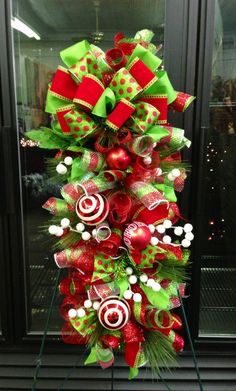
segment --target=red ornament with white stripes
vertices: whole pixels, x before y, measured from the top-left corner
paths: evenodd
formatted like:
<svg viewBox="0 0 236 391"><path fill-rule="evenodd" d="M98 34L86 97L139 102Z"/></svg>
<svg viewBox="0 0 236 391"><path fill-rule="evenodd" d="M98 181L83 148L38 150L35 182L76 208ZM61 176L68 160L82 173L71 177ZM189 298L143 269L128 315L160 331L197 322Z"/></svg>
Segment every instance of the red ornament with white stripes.
<svg viewBox="0 0 236 391"><path fill-rule="evenodd" d="M79 198L76 204L76 212L78 216L85 224L90 225L96 225L100 223L105 220L108 214L109 210L109 206L107 201L105 197L99 194L94 194L92 195L84 195Z"/></svg>

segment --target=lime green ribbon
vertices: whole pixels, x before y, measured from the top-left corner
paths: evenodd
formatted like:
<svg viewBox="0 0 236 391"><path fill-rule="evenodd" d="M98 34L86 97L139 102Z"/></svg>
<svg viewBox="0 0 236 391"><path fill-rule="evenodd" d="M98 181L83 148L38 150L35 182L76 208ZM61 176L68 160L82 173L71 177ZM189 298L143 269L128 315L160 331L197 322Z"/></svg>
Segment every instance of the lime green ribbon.
<svg viewBox="0 0 236 391"><path fill-rule="evenodd" d="M97 318L96 311L92 309L86 309L86 313L84 317L80 318L77 315L76 318L70 318L70 322L72 326L80 335L85 336L91 335L94 331L96 327Z"/></svg>
<svg viewBox="0 0 236 391"><path fill-rule="evenodd" d="M72 181L76 179L82 178L85 174L87 171L87 173L91 171L94 172L100 172L104 164L105 160L105 158L101 153L95 152L91 150L83 148L80 149L84 152L82 152L81 157L78 157L74 159L73 160L71 171L71 179Z"/></svg>

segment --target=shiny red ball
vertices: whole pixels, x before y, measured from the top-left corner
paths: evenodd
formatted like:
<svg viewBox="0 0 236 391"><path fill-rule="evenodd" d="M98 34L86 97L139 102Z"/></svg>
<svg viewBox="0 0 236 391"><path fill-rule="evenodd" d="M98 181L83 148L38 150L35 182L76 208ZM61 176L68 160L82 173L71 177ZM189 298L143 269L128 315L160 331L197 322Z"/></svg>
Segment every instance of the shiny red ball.
<svg viewBox="0 0 236 391"><path fill-rule="evenodd" d="M131 159L131 158L127 150L122 147L115 147L109 151L106 158L107 163L109 167L113 169L124 170L130 165Z"/></svg>
<svg viewBox="0 0 236 391"><path fill-rule="evenodd" d="M145 224L141 222L138 222L134 221L125 229L124 234L124 241L127 247L134 251L137 250L141 250L146 248L150 241L151 237L151 233L149 227Z"/></svg>

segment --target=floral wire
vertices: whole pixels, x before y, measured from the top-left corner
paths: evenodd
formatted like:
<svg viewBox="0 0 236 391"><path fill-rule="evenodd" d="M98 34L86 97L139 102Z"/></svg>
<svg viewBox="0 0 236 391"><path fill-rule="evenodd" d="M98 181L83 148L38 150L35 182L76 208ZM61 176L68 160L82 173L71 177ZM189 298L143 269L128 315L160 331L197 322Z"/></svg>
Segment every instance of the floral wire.
<svg viewBox="0 0 236 391"><path fill-rule="evenodd" d="M33 378L33 382L32 386L31 391L35 391L38 378L38 374L40 369L42 365L42 357L44 350L49 324L49 322L51 317L54 304L58 286L60 275L61 269L58 269L58 270L56 274L55 284L53 289L53 293L50 305L48 309L47 317L46 321L43 335L40 347L39 354L36 360L36 365Z"/></svg>
<svg viewBox="0 0 236 391"><path fill-rule="evenodd" d="M177 285L177 290L179 298L181 304L181 308L186 327L187 334L189 341L190 346L196 371L199 385L200 391L204 391L203 388L202 382L199 369L195 352L192 340L190 331L186 314L184 307L183 302L178 286Z"/></svg>

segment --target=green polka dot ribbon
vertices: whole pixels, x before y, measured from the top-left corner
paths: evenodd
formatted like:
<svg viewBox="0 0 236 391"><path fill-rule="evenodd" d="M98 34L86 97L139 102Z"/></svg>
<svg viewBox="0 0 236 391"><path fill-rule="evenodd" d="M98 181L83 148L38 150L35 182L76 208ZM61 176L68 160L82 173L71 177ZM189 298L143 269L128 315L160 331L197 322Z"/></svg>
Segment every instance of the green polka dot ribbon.
<svg viewBox="0 0 236 391"><path fill-rule="evenodd" d="M136 103L136 107L135 116L131 116L130 126L134 131L138 132L143 131L141 132L145 132L152 128L157 121L159 114L160 114L158 110L150 104L149 104L145 102L138 102L140 103Z"/></svg>
<svg viewBox="0 0 236 391"><path fill-rule="evenodd" d="M92 334L96 327L96 322L97 318L96 313L94 310L86 310L85 312L85 316L81 318L77 317L73 319L70 318L70 322L73 327L77 332L83 336L86 336Z"/></svg>
<svg viewBox="0 0 236 391"><path fill-rule="evenodd" d="M145 249L141 251L140 256L140 260L139 267L142 268L148 268L153 267L153 265L155 261L155 253L156 255L159 251L159 248L158 250L157 246L148 245ZM161 251L163 251L162 249Z"/></svg>
<svg viewBox="0 0 236 391"><path fill-rule="evenodd" d="M93 119L85 112L79 110L73 109L75 110L71 110L63 116L70 130L70 133L73 134L74 138L78 138L81 139L86 137L90 134L94 132L97 127L97 125Z"/></svg>
<svg viewBox="0 0 236 391"><path fill-rule="evenodd" d="M114 92L117 101L122 100L120 99L124 98L128 100L133 100L142 90L142 89L137 82L132 76L125 68L122 68L118 71L117 71L112 80L109 87Z"/></svg>
<svg viewBox="0 0 236 391"><path fill-rule="evenodd" d="M101 254L97 255L99 256L95 256L94 261L94 269L92 277L92 282L94 282L101 279L105 282L110 282L111 280L111 275L116 271L116 267L115 260L110 258L109 256Z"/></svg>

